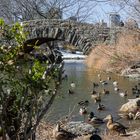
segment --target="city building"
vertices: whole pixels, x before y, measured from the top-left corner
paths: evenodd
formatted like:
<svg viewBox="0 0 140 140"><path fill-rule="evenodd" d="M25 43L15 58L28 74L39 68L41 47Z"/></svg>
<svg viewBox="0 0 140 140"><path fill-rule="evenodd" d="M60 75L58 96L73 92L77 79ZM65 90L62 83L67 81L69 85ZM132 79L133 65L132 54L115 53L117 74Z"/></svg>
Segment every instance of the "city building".
<svg viewBox="0 0 140 140"><path fill-rule="evenodd" d="M120 26L121 20L120 15L116 13L110 13L109 18L110 23L110 27L115 27Z"/></svg>

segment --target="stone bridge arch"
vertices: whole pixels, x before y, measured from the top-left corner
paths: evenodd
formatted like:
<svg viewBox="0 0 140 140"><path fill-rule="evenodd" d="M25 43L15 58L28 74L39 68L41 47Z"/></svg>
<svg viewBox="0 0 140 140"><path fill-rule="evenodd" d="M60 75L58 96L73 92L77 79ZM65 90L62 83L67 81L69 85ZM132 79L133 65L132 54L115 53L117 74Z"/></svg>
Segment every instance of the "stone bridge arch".
<svg viewBox="0 0 140 140"><path fill-rule="evenodd" d="M73 45L74 46L78 49L80 49L85 54L87 54L89 51L92 45L92 44L89 39L84 37L81 35L80 34L76 28L66 27L68 28L60 27L51 26L53 27L44 26L46 27L37 27L33 29L29 28L31 29L27 30L29 33L29 35L26 42L24 43L27 44L35 44L37 42L38 45L40 45L46 42L53 41L63 41Z"/></svg>
<svg viewBox="0 0 140 140"><path fill-rule="evenodd" d="M31 21L23 22L23 24L25 27L25 31L29 32L28 38L27 39L25 43L25 45L29 44L33 44L38 41L38 45L40 45L46 42L51 41L56 41L56 40L60 41L64 41L74 46L78 49L82 51L83 51L84 54L88 54L93 46L93 41L95 40L95 36L98 32L98 29L96 32L95 27L93 24L81 23L73 21L63 20L50 20L45 19L41 20L35 20Z"/></svg>
<svg viewBox="0 0 140 140"><path fill-rule="evenodd" d="M37 45L40 45L46 42L55 41L63 41L70 44L74 46L78 49L82 51L83 51L84 54L88 54L88 53L91 48L92 44L89 39L85 38L84 38L80 35L79 34L77 30L75 29L64 29L53 27L49 28L51 27L47 27L42 29L40 28L36 28L33 32L29 33L29 36L25 43L25 45L29 44L33 44L37 43Z"/></svg>

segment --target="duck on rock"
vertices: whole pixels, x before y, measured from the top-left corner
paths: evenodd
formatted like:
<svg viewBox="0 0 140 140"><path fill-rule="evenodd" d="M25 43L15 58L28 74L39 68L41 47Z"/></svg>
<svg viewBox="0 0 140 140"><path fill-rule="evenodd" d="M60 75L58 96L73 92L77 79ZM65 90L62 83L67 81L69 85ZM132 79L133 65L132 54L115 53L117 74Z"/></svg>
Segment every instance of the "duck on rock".
<svg viewBox="0 0 140 140"><path fill-rule="evenodd" d="M56 128L53 130L53 135L55 139L56 140L72 140L76 137L78 137L76 135L72 134L72 133L65 130L60 127L60 124L57 124Z"/></svg>

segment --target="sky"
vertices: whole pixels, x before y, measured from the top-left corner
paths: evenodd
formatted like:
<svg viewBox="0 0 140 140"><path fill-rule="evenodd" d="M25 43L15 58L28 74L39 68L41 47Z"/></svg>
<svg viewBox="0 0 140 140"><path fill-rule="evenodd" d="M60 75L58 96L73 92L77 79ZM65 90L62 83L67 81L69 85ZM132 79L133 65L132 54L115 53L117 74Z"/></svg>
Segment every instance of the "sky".
<svg viewBox="0 0 140 140"><path fill-rule="evenodd" d="M122 21L123 19L123 21L127 19L128 17L128 16L124 9L120 10L120 7L107 4L102 4L104 3L100 4L102 3L98 4L99 5L95 8L98 9L99 19L100 21L100 18L105 20L107 22L109 19L109 14L113 12L115 12L119 14L120 14L121 18ZM96 19L98 20L98 15Z"/></svg>
<svg viewBox="0 0 140 140"><path fill-rule="evenodd" d="M91 11L91 15L86 19L86 22L95 23L100 22L102 19L109 24L109 14L112 13L117 12L115 13L120 14L121 18L122 21L126 21L129 17L130 18L126 11L125 10L120 8L119 6L108 3L99 3L94 7L93 3L89 3L91 2L87 3L86 3L85 7L89 8L89 11ZM70 17L70 15L64 15L64 18ZM72 10L71 14L73 12ZM123 8L123 5L122 6Z"/></svg>
<svg viewBox="0 0 140 140"><path fill-rule="evenodd" d="M97 12L97 14L93 15L93 16L97 22L101 21L102 19L106 22L109 23L109 14L111 13L115 13L120 14L121 18L121 20L125 21L128 17L128 15L124 12L126 11L120 10L120 7L107 4L99 3L101 4L98 4L95 8Z"/></svg>

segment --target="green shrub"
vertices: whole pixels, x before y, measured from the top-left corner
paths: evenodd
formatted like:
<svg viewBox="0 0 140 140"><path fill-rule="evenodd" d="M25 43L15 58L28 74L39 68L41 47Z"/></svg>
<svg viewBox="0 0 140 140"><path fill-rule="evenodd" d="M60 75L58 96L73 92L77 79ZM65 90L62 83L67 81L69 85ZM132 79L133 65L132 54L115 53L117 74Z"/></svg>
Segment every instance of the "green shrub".
<svg viewBox="0 0 140 140"><path fill-rule="evenodd" d="M49 108L53 101L56 95L56 89L59 84L60 77L61 65L55 63L49 64L47 60L43 63L42 63L29 53L25 53L22 51L23 45L26 40L28 33L24 32L24 26L22 26L18 23L10 26L6 25L3 20L0 20L0 80L0 125L1 129L0 134L5 140L7 135L12 140L22 140L20 139L26 140L30 138L34 139L36 128L43 117ZM36 49L37 47L33 47ZM22 58L21 56L22 53Z"/></svg>

